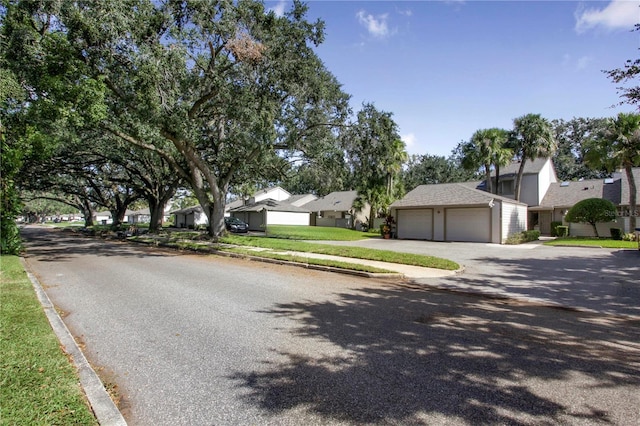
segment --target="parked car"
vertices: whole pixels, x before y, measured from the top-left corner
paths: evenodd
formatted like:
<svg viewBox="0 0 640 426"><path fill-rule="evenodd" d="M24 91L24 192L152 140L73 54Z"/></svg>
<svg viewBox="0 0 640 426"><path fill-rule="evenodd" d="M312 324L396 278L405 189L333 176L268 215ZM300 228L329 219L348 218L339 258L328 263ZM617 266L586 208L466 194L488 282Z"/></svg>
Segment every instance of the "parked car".
<svg viewBox="0 0 640 426"><path fill-rule="evenodd" d="M235 233L244 233L248 232L249 228L248 224L241 220L237 218L233 217L225 217L225 226L228 231Z"/></svg>

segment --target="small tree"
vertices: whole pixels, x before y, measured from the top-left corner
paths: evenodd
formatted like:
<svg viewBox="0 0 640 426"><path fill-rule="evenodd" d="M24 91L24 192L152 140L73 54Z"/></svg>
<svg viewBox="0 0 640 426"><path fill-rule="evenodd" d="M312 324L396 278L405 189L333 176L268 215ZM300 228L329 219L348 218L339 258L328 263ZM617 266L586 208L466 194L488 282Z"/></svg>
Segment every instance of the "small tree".
<svg viewBox="0 0 640 426"><path fill-rule="evenodd" d="M596 224L600 222L611 222L616 216L616 208L614 204L607 200L599 198L589 198L581 201L577 203L570 209L565 217L565 221L572 223L587 223L591 224L595 233L596 237L599 237Z"/></svg>

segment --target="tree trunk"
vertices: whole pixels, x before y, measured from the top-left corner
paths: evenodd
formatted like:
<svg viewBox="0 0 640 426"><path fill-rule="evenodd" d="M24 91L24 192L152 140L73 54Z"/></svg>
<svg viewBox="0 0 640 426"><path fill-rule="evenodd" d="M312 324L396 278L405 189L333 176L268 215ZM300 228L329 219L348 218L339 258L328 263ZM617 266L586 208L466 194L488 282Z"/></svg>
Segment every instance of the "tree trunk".
<svg viewBox="0 0 640 426"><path fill-rule="evenodd" d="M515 193L514 191L516 201L520 201L521 184L524 171L525 161L526 163L526 158L524 157L519 161L521 161L516 179L515 186Z"/></svg>
<svg viewBox="0 0 640 426"><path fill-rule="evenodd" d="M485 167L486 191L490 193L493 193L492 188L491 169L489 164L485 164L484 167Z"/></svg>
<svg viewBox="0 0 640 426"><path fill-rule="evenodd" d="M224 196L219 198L221 198L214 201L213 205L209 204L208 214L209 226L209 234L216 242L222 235L223 237L225 229L224 219L225 207L225 203Z"/></svg>
<svg viewBox="0 0 640 426"><path fill-rule="evenodd" d="M636 219L638 215L637 202L637 188L633 173L632 165L628 164L630 165L625 166L625 170L629 186L630 195L629 196L629 202L630 210L629 223L630 227L629 232L634 232L637 225Z"/></svg>
<svg viewBox="0 0 640 426"><path fill-rule="evenodd" d="M503 195L501 193L499 194L499 190L500 172L500 165L501 164L497 163L493 166L495 166L496 176L495 186L495 190L494 193L498 195L499 195Z"/></svg>
<svg viewBox="0 0 640 426"><path fill-rule="evenodd" d="M592 225L596 238L599 238L599 235L597 229L597 224L594 222L588 222Z"/></svg>
<svg viewBox="0 0 640 426"><path fill-rule="evenodd" d="M92 227L94 224L94 212L92 207L89 201L88 200L84 200L81 205L81 209L83 213L84 217L85 227Z"/></svg>
<svg viewBox="0 0 640 426"><path fill-rule="evenodd" d="M148 201L150 213L149 233L157 233L162 227L163 222L164 210L165 205L161 201L153 199L149 199Z"/></svg>

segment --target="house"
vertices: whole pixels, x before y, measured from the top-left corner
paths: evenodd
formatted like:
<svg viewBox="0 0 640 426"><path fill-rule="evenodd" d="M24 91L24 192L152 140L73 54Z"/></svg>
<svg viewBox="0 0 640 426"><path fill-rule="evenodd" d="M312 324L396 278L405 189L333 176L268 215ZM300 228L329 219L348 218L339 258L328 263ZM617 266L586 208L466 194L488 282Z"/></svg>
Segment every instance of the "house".
<svg viewBox="0 0 640 426"><path fill-rule="evenodd" d="M438 241L468 241L503 242L509 234L525 229L538 229L544 236L551 233L552 222L559 222L569 226L571 236L592 236L593 230L590 225L564 223L564 217L570 208L578 202L588 198L601 198L609 200L617 206L618 216L610 222L597 225L599 235L609 235L609 228L620 228L627 232L633 232L629 227L629 185L625 174L621 172L614 173L611 179L585 180L574 182L558 182L552 160L547 158L540 158L533 161L526 161L521 186L521 202L515 202L515 180L520 164L516 161L500 170L500 177L496 186L495 171L492 177L492 186L497 189L497 195L486 192L486 182L469 182L458 184L423 185L410 192L402 199L392 204L392 210L397 222L397 238L428 239ZM640 168L633 168L635 180L640 183ZM493 204L491 211L482 204ZM484 195L478 196L477 190ZM493 211L498 206L500 211Z"/></svg>
<svg viewBox="0 0 640 426"><path fill-rule="evenodd" d="M174 226L180 228L188 228L192 229L198 226L208 224L208 219L206 215L205 215L201 206L193 206L182 209L176 210L170 213L175 216Z"/></svg>
<svg viewBox="0 0 640 426"><path fill-rule="evenodd" d="M268 198L259 201L250 203L231 209L229 212L231 216L241 219L249 225L249 229L255 231L264 231L268 225L299 225L308 226L310 219L310 211L305 208L296 206L286 201L279 201Z"/></svg>
<svg viewBox="0 0 640 426"><path fill-rule="evenodd" d="M96 222L96 223L104 225L111 224L113 223L111 211L102 211L100 212L96 212L94 217Z"/></svg>
<svg viewBox="0 0 640 426"><path fill-rule="evenodd" d="M358 196L357 191L337 191L302 205L311 212L311 218L310 225L317 226L351 228L361 229L362 223L368 223L368 218L366 215L369 211L369 206L365 205L361 210L354 209L354 203Z"/></svg>
<svg viewBox="0 0 640 426"><path fill-rule="evenodd" d="M246 222L251 230L264 230L267 224L276 225L282 224L293 225L309 225L310 210L300 207L318 197L312 194L292 195L281 187L277 186L256 191L251 197L238 199L227 203L225 207L225 216L234 216ZM208 224L208 219L199 205L171 212L176 217L175 226L180 227L192 227Z"/></svg>
<svg viewBox="0 0 640 426"><path fill-rule="evenodd" d="M151 220L150 208L146 208L144 209L135 211L129 210L126 211L124 221L130 224L145 223L149 223Z"/></svg>
<svg viewBox="0 0 640 426"><path fill-rule="evenodd" d="M439 241L453 241L503 243L509 235L527 230L527 208L526 204L501 196L477 189L471 185L463 183L448 183L444 184L421 185L409 192L404 198L391 204L391 211L396 221L396 237L402 239L415 239Z"/></svg>

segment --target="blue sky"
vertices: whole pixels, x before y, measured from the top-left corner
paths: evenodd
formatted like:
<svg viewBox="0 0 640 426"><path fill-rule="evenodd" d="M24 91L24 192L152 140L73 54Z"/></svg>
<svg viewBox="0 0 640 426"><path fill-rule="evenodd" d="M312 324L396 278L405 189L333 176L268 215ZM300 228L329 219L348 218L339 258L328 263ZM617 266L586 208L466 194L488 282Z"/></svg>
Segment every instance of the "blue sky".
<svg viewBox="0 0 640 426"><path fill-rule="evenodd" d="M410 154L449 155L461 140L468 140L476 130L491 127L512 128L513 119L528 113L538 113L550 120L578 117L607 117L634 110L629 106L610 107L620 101L616 87L601 70L621 68L627 60L639 57L640 33L631 31L636 23L640 23L640 0L587 1L331 1L308 1L310 20L321 19L326 23L326 40L316 51L328 68L343 85L343 89L352 96L351 104L356 112L364 102L372 102L378 109L391 112ZM267 5L278 12L290 7L287 1L267 1Z"/></svg>

